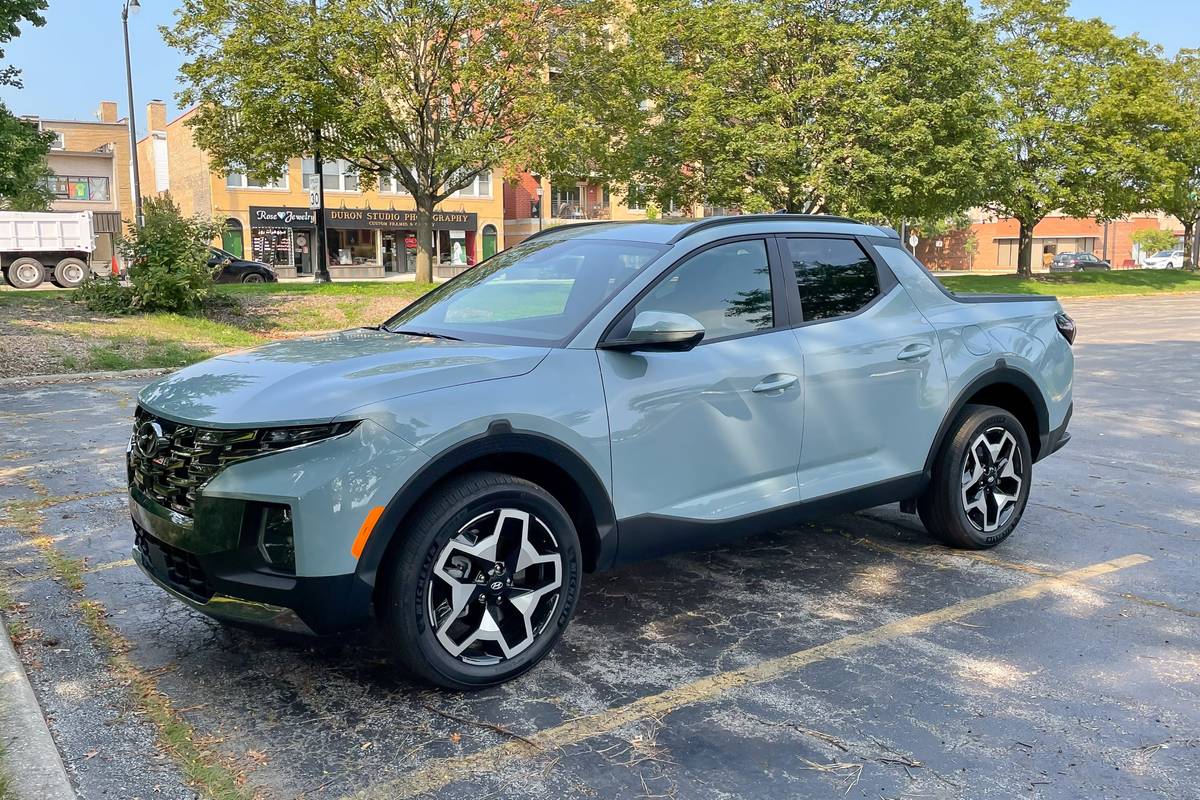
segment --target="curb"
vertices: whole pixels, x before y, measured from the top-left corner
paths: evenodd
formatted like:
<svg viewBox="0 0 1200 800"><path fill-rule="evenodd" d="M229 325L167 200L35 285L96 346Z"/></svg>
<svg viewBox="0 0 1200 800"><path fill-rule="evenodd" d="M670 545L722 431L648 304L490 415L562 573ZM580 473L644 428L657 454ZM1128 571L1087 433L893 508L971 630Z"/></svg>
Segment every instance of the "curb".
<svg viewBox="0 0 1200 800"><path fill-rule="evenodd" d="M0 378L0 390L15 388L21 389L36 385L68 383L77 383L121 379L132 379L156 377L176 371L176 368L146 368L141 369L76 373L51 374Z"/></svg>
<svg viewBox="0 0 1200 800"><path fill-rule="evenodd" d="M6 770L11 782L15 800L76 800L76 795L70 783L60 754L55 744L22 664L10 640L6 625L0 624L0 731L3 737L0 743L4 750L0 768Z"/></svg>

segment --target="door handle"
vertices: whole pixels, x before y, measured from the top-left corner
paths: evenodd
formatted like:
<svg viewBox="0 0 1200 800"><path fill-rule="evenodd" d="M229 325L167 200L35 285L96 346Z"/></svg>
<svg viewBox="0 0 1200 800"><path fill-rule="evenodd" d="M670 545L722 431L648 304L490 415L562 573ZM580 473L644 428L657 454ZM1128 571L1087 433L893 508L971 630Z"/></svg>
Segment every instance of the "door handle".
<svg viewBox="0 0 1200 800"><path fill-rule="evenodd" d="M785 373L776 373L767 376L754 386L752 391L756 393L765 393L780 392L794 384L799 380L797 375Z"/></svg>
<svg viewBox="0 0 1200 800"><path fill-rule="evenodd" d="M927 357L932 351L931 346L921 343L914 343L903 348L897 356L897 360L908 361L915 361Z"/></svg>

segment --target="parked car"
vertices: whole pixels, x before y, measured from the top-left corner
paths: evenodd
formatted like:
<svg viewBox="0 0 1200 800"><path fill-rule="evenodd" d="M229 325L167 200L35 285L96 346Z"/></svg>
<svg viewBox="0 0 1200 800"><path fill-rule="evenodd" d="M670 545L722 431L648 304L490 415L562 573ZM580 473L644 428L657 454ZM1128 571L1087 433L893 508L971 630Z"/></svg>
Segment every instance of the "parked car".
<svg viewBox="0 0 1200 800"><path fill-rule="evenodd" d="M1052 296L952 295L909 254L894 231L829 216L749 215L698 220L563 225L540 233L431 291L380 326L274 343L204 361L151 384L140 393L127 455L135 559L154 582L191 607L217 618L323 633L378 619L403 665L434 684L461 689L495 684L526 672L548 653L570 620L587 573L821 516L897 502L951 547L987 549L1007 539L1021 519L1032 486L1033 465L1068 443L1075 325Z"/></svg>
<svg viewBox="0 0 1200 800"><path fill-rule="evenodd" d="M1111 262L1101 259L1090 253L1060 253L1055 256L1050 265L1049 272L1055 272L1102 271L1111 269Z"/></svg>
<svg viewBox="0 0 1200 800"><path fill-rule="evenodd" d="M211 247L208 265L214 269L213 278L214 282L221 283L252 283L277 282L278 278L274 269L265 263L240 258L229 252L219 248Z"/></svg>
<svg viewBox="0 0 1200 800"><path fill-rule="evenodd" d="M1181 249L1171 251L1160 251L1151 256L1145 258L1143 262L1143 266L1148 269L1182 269L1184 266L1184 251Z"/></svg>

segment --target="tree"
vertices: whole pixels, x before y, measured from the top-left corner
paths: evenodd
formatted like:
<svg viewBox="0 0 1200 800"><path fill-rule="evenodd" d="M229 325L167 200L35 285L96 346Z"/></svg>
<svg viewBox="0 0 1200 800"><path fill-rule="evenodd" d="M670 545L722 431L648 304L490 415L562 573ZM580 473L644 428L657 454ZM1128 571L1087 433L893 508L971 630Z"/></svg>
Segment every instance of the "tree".
<svg viewBox="0 0 1200 800"><path fill-rule="evenodd" d="M1019 224L1018 272L1031 275L1033 230L1049 213L1061 210L1072 215L1110 219L1146 207L1149 183L1162 169L1158 127L1164 108L1160 100L1163 74L1157 53L1136 37L1120 38L1102 20L1077 20L1067 15L1067 0L985 0L985 17L996 33L995 64L991 86L999 107L995 123L999 145L987 207L999 215L1015 218Z"/></svg>
<svg viewBox="0 0 1200 800"><path fill-rule="evenodd" d="M0 206L18 210L42 210L49 207L52 196L46 182L51 175L46 159L52 140L52 134L39 132L36 126L14 116L4 104L0 102ZM4 57L3 45L18 36L20 23L28 22L36 26L43 26L46 22L39 12L47 7L47 0L6 0L0 7L0 60ZM19 71L14 67L0 63L0 86L20 87Z"/></svg>
<svg viewBox="0 0 1200 800"><path fill-rule="evenodd" d="M175 27L164 32L167 41L185 52L183 102L200 106L190 122L198 142L221 167L266 177L277 174L288 159L308 154L311 130L321 131L323 156L348 160L360 171L364 185L391 178L415 200L417 221L417 281L431 281L433 208L491 167L525 164L535 143L528 130L555 107L546 69L554 52L568 48L586 32L596 33L601 18L594 3L541 0L328 0L320 5L310 0L185 0Z"/></svg>
<svg viewBox="0 0 1200 800"><path fill-rule="evenodd" d="M1168 163L1160 181L1153 187L1151 206L1179 219L1184 229L1184 262L1193 268L1196 264L1196 255L1193 251L1196 227L1200 219L1200 50L1180 50L1168 67L1169 84L1167 101L1174 113L1163 116L1169 123L1169 131L1166 135L1164 149Z"/></svg>
<svg viewBox="0 0 1200 800"><path fill-rule="evenodd" d="M547 169L553 174L599 175L615 182L643 186L661 202L705 202L753 211L835 212L878 218L937 217L965 208L978 201L988 136L989 99L983 89L985 34L962 0L707 0L643 0L629 5L617 23L617 45L564 73L580 99L572 139L587 146L547 152Z"/></svg>
<svg viewBox="0 0 1200 800"><path fill-rule="evenodd" d="M1175 234L1170 231L1155 228L1135 231L1131 235L1131 241L1136 245L1143 256L1166 250L1174 250L1177 242Z"/></svg>

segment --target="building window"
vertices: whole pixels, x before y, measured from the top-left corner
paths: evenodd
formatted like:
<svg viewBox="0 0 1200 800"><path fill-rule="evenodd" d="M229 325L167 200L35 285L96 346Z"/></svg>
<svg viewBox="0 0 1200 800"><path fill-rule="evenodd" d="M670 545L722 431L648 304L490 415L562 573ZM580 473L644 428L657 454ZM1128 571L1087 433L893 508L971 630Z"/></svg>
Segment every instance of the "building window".
<svg viewBox="0 0 1200 800"><path fill-rule="evenodd" d="M329 231L331 243L331 258L333 263L341 265L373 264L377 262L376 239L376 232L372 230L342 229L334 229Z"/></svg>
<svg viewBox="0 0 1200 800"><path fill-rule="evenodd" d="M626 207L631 210L644 210L645 208L647 195L645 187L635 184L631 184L627 187L626 200Z"/></svg>
<svg viewBox="0 0 1200 800"><path fill-rule="evenodd" d="M400 182L395 175L386 174L380 176L379 185L380 191L384 193L403 194L409 194L408 190Z"/></svg>
<svg viewBox="0 0 1200 800"><path fill-rule="evenodd" d="M551 216L557 218L577 218L582 216L581 203L581 189L578 185L565 187L557 186L551 186L551 204L550 208Z"/></svg>
<svg viewBox="0 0 1200 800"><path fill-rule="evenodd" d="M252 177L244 173L231 173L227 175L226 182L227 187L233 189L255 189L288 190L288 169L286 163L282 169L281 177L278 179L264 180Z"/></svg>
<svg viewBox="0 0 1200 800"><path fill-rule="evenodd" d="M324 179L324 190L329 191L354 192L359 191L359 176L357 170L346 160L323 160L322 168ZM304 188L315 188L315 161L309 157L302 160L302 176Z"/></svg>
<svg viewBox="0 0 1200 800"><path fill-rule="evenodd" d="M471 183L454 193L454 196L461 197L474 197L487 198L491 196L491 170L485 170L475 177Z"/></svg>
<svg viewBox="0 0 1200 800"><path fill-rule="evenodd" d="M73 176L55 176L46 181L55 199L98 202L106 202L110 200L109 177Z"/></svg>
<svg viewBox="0 0 1200 800"><path fill-rule="evenodd" d="M49 129L49 132L53 134L53 138L50 144L50 150L65 150L65 136L63 131Z"/></svg>

